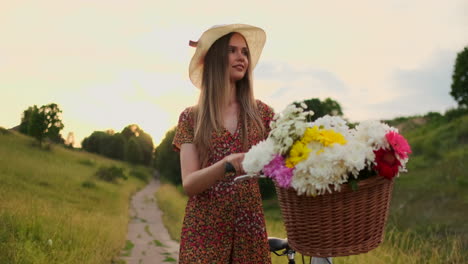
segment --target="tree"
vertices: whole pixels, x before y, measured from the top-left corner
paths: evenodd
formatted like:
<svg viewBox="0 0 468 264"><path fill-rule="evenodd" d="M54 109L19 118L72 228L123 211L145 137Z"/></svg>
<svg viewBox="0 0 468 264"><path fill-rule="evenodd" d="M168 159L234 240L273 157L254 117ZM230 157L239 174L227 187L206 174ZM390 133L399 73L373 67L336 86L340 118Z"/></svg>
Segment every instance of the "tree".
<svg viewBox="0 0 468 264"><path fill-rule="evenodd" d="M85 138L82 142L82 148L87 151L99 154L113 159L124 160L134 163L148 166L151 165L154 148L153 141L150 135L146 133L136 124L125 126L121 133L116 133L112 130L102 131L94 131L90 136Z"/></svg>
<svg viewBox="0 0 468 264"><path fill-rule="evenodd" d="M131 163L135 164L139 164L142 163L143 159L143 153L139 144L138 143L137 139L134 137L132 137L128 142L127 146L126 155L126 160Z"/></svg>
<svg viewBox="0 0 468 264"><path fill-rule="evenodd" d="M31 116L34 111L38 111L38 109L36 105L29 107L24 111L22 116L20 125L19 130L21 133L29 135L29 124Z"/></svg>
<svg viewBox="0 0 468 264"><path fill-rule="evenodd" d="M457 103L458 103L459 107L468 107L468 45L464 50L458 53L456 60L452 77L452 82L450 96L451 94Z"/></svg>
<svg viewBox="0 0 468 264"><path fill-rule="evenodd" d="M326 115L337 116L343 116L343 113L340 104L336 101L335 101L330 98L326 98L323 102L319 100L321 99L315 98L311 98L313 99L308 99L301 102L295 102L296 106L303 102L307 105L307 109L313 111L314 115L308 118L308 121L314 121L317 119Z"/></svg>
<svg viewBox="0 0 468 264"><path fill-rule="evenodd" d="M113 132L109 130L105 131L94 131L90 136L85 138L82 142L82 148L87 151L92 153L96 153L113 159L124 160L125 156L125 149L126 141L124 137L119 133L113 134Z"/></svg>
<svg viewBox="0 0 468 264"><path fill-rule="evenodd" d="M124 139L128 140L132 137L136 137L139 136L141 130L138 125L134 124L132 124L127 126L122 130L121 134L126 138Z"/></svg>
<svg viewBox="0 0 468 264"><path fill-rule="evenodd" d="M109 135L102 131L94 131L90 136L83 139L82 144L82 148L91 153L103 154L103 152L101 147L103 144L104 138L108 136Z"/></svg>
<svg viewBox="0 0 468 264"><path fill-rule="evenodd" d="M23 114L20 126L20 132L32 136L38 140L41 146L44 138L48 138L53 141L57 143L64 143L64 141L60 134L60 132L64 127L63 123L62 123L60 114L62 113L57 104L52 103L48 105L44 105L39 108L35 105L25 110Z"/></svg>
<svg viewBox="0 0 468 264"><path fill-rule="evenodd" d="M28 125L28 135L29 135L35 138L39 141L39 146L42 147L42 143L44 138L46 134L47 126L45 113L39 109L38 109L35 105L30 113Z"/></svg>
<svg viewBox="0 0 468 264"><path fill-rule="evenodd" d="M148 134L136 124L132 124L127 126L123 129L121 133L128 143L132 138L136 138L138 144L142 153L142 158L140 163L144 165L151 165L154 148L152 137Z"/></svg>
<svg viewBox="0 0 468 264"><path fill-rule="evenodd" d="M125 139L121 133L117 133L113 135L112 136L109 146L108 147L110 155L108 156L111 158L120 160L124 160L125 156L125 147L126 143Z"/></svg>
<svg viewBox="0 0 468 264"><path fill-rule="evenodd" d="M141 130L138 137L137 136L137 140L141 148L142 153L143 157L142 162L145 165L151 165L152 158L154 149L153 141L150 135Z"/></svg>
<svg viewBox="0 0 468 264"><path fill-rule="evenodd" d="M160 173L161 177L169 181L174 184L179 185L182 183L181 177L180 158L179 153L173 150L172 142L176 132L176 127L167 132L164 138L161 142L156 149L154 156L154 166Z"/></svg>
<svg viewBox="0 0 468 264"><path fill-rule="evenodd" d="M64 141L61 135L60 136L60 131L64 128L64 124L62 123L61 116L62 111L59 108L57 104L53 103L41 107L41 109L44 113L46 120L47 127L46 130L46 137L53 141L53 142L60 143L64 144Z"/></svg>

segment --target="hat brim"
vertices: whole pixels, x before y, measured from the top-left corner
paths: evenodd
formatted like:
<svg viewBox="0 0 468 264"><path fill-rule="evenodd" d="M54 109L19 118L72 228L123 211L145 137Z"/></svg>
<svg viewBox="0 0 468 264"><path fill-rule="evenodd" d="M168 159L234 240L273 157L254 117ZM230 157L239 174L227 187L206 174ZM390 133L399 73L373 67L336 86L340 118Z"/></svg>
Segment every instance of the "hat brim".
<svg viewBox="0 0 468 264"><path fill-rule="evenodd" d="M259 59L266 40L266 34L263 29L249 25L243 24L233 24L221 26L211 28L204 32L198 41L195 52L191 60L189 67L189 76L191 81L197 88L201 88L202 84L203 65L204 57L211 46L216 40L229 33L234 32L241 34L245 39L249 48L251 62L250 63L252 71L254 69Z"/></svg>

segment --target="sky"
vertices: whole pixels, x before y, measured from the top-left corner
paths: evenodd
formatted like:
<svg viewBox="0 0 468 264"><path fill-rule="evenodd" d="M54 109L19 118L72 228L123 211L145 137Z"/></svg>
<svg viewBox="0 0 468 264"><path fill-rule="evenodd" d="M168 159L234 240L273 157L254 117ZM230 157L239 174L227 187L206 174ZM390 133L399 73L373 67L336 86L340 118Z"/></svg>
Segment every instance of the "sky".
<svg viewBox="0 0 468 264"><path fill-rule="evenodd" d="M155 145L159 144L167 131L177 125L178 116L184 108L196 104L200 92L191 83L188 76L188 65L195 50L188 45L189 40L197 40L204 31L214 25L237 23L251 24L263 28L267 35L267 41L254 73L255 96L279 112L288 104L298 100L329 97L339 102L347 119L354 122L372 119L389 119L394 117L425 114L430 111L443 112L457 105L449 94L454 63L458 52L468 45L468 0L415 0L299 1L295 0L283 1L211 1L101 0L97 1L83 0L26 0L21 1L5 1L0 4L0 126L10 128L19 125L23 111L30 106L57 103L62 111L63 138L73 131L77 145L94 131L114 130L120 131L129 124L137 124L153 137Z"/></svg>

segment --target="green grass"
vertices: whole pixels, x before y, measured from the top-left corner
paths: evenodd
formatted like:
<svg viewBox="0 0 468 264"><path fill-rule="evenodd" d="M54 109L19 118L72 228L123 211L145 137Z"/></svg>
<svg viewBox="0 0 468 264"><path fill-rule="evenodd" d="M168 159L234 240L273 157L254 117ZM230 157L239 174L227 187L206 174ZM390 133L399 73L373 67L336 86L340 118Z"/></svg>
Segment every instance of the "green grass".
<svg viewBox="0 0 468 264"><path fill-rule="evenodd" d="M154 242L155 246L160 247L165 247L165 245L161 242L158 240L153 240L153 244Z"/></svg>
<svg viewBox="0 0 468 264"><path fill-rule="evenodd" d="M334 258L334 263L338 264L379 263L385 264L390 263L402 264L431 263L463 263L463 259L460 240L456 239L441 239L438 237L424 238L418 235L414 232L407 231L403 232L397 230L394 226L388 225L386 232L386 238L383 244L376 249L364 254L354 256ZM180 234L184 213L184 207L187 199L175 186L168 184L164 184L157 190L158 204L164 212L164 216L163 220L172 238L176 240L180 240ZM275 199L264 201L264 207L267 226L267 231L269 236L280 237L284 238L287 236L278 206L277 201ZM272 258L273 264L287 263L285 257L278 257L272 254ZM296 262L301 260L300 253L296 257ZM159 197L165 197L161 201Z"/></svg>
<svg viewBox="0 0 468 264"><path fill-rule="evenodd" d="M175 264L176 260L175 259L169 256L165 256L167 257L162 261L165 262L174 262Z"/></svg>
<svg viewBox="0 0 468 264"><path fill-rule="evenodd" d="M440 115L429 114L423 117L416 117L400 118L389 122L394 126L400 127L403 135L408 139L413 151L407 166L409 172L401 174L396 180L391 203L391 207L384 242L377 248L367 253L354 256L335 258L334 264L347 263L395 263L399 264L434 263L468 263L468 179L467 175L468 167L468 115L459 115L446 118ZM181 192L181 188L166 184L161 187L157 194L158 204L164 212L164 221L173 239L179 240L185 206L187 199ZM264 200L264 206L268 235L278 237L287 237L276 199ZM273 263L285 263L285 259L272 255Z"/></svg>
<svg viewBox="0 0 468 264"><path fill-rule="evenodd" d="M404 134L412 147L413 152L408 163L408 173L403 173L396 181L392 202L389 222L400 230L405 231L410 230L416 232L424 237L435 237L439 239L457 240L461 242L460 246L463 252L468 252L468 182L467 174L468 168L468 114L449 121L445 119L428 120L426 123L404 130Z"/></svg>
<svg viewBox="0 0 468 264"><path fill-rule="evenodd" d="M144 229L146 233L150 236L152 236L154 235L150 232L149 227L148 225L145 225Z"/></svg>
<svg viewBox="0 0 468 264"><path fill-rule="evenodd" d="M122 251L121 256L130 256L131 254L132 249L134 248L134 244L130 240L126 240L125 245L125 246Z"/></svg>
<svg viewBox="0 0 468 264"><path fill-rule="evenodd" d="M188 199L185 195L181 193L180 189L170 184L162 184L158 189L155 195L157 200L158 207L165 213L162 216L165 225L172 239L180 242L180 233L182 228L182 224L185 210L185 206Z"/></svg>
<svg viewBox="0 0 468 264"><path fill-rule="evenodd" d="M118 256L125 243L127 229L129 197L146 183L134 177L129 177L128 181L120 180L115 183L108 183L97 179L95 173L100 166L116 166L124 168L128 172L133 169L130 165L83 152L66 149L55 145L49 151L36 148L33 139L17 133L0 133L0 263L19 264L65 263L70 264L95 263L110 263L114 257Z"/></svg>

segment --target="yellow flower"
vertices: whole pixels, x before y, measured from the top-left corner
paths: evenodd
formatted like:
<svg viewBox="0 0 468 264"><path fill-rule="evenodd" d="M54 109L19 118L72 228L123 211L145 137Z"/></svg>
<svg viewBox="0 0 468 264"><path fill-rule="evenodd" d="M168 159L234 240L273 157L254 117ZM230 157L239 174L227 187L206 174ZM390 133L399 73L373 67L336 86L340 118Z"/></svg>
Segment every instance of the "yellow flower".
<svg viewBox="0 0 468 264"><path fill-rule="evenodd" d="M321 130L321 138L317 141L320 141L324 146L328 146L337 143L343 145L347 142L346 141L343 135L332 130Z"/></svg>
<svg viewBox="0 0 468 264"><path fill-rule="evenodd" d="M332 130L320 129L316 126L315 126L311 128L307 128L301 140L304 144L308 144L312 141L316 141L320 143L326 147L333 144L337 143L343 145L347 142L346 141L343 135Z"/></svg>
<svg viewBox="0 0 468 264"><path fill-rule="evenodd" d="M306 128L306 130L301 140L304 144L308 144L309 143L313 140L315 140L318 136L320 132L317 126L315 126L311 128Z"/></svg>
<svg viewBox="0 0 468 264"><path fill-rule="evenodd" d="M285 162L286 167L290 168L294 168L296 164L306 159L311 151L307 146L310 142L315 141L321 143L325 147L329 146L336 143L344 145L346 141L343 135L332 130L321 129L316 126L311 128L307 128L302 138L294 143ZM321 154L325 150L322 148L316 151L317 155Z"/></svg>
<svg viewBox="0 0 468 264"><path fill-rule="evenodd" d="M308 156L311 150L306 147L308 146L301 141L296 141L293 145L289 153L289 157L286 159L285 163L286 167L293 168L298 163L303 160L305 160Z"/></svg>

